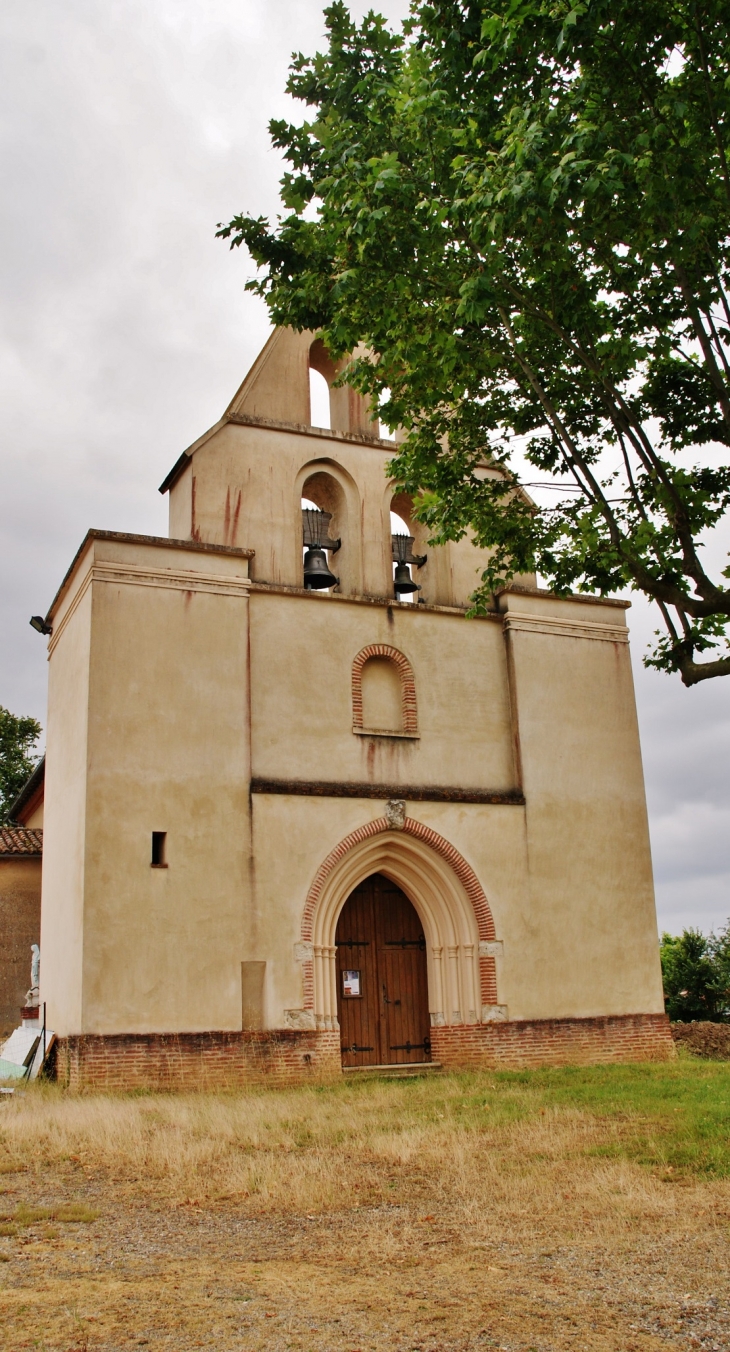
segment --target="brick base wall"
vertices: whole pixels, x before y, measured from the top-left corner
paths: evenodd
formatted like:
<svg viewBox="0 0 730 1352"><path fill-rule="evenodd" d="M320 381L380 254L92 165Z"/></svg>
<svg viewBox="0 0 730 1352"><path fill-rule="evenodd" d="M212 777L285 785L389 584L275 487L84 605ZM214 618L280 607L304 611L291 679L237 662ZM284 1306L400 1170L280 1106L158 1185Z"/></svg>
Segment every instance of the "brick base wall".
<svg viewBox="0 0 730 1352"><path fill-rule="evenodd" d="M340 1035L335 1031L278 1031L151 1034L79 1035L59 1039L55 1051L55 1077L70 1088L119 1089L179 1089L202 1090L265 1082L274 1084L332 1077L341 1073Z"/></svg>
<svg viewBox="0 0 730 1352"><path fill-rule="evenodd" d="M55 1050L55 1078L72 1089L211 1089L257 1083L281 1084L337 1077L341 1071L340 1033L336 1030L318 1031L277 1030L256 1032L206 1032L202 1033L87 1035L58 1039ZM676 1055L668 1018L659 1014L591 1018L494 1022L486 1024L431 1028L432 1058L447 1068L500 1068L659 1060L670 1059Z"/></svg>
<svg viewBox="0 0 730 1352"><path fill-rule="evenodd" d="M663 1014L638 1014L623 1016L494 1022L485 1024L436 1027L431 1029L432 1058L448 1068L512 1068L572 1064L591 1064L672 1059L676 1054L668 1017Z"/></svg>

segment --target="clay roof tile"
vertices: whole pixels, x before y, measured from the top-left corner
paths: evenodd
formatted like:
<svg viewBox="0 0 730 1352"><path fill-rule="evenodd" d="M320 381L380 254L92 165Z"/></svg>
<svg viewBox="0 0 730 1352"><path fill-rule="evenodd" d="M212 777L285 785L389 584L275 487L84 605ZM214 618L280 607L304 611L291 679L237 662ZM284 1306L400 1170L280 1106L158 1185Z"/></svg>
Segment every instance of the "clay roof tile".
<svg viewBox="0 0 730 1352"><path fill-rule="evenodd" d="M0 858L10 856L40 857L42 853L43 829L30 828L6 824L0 827Z"/></svg>

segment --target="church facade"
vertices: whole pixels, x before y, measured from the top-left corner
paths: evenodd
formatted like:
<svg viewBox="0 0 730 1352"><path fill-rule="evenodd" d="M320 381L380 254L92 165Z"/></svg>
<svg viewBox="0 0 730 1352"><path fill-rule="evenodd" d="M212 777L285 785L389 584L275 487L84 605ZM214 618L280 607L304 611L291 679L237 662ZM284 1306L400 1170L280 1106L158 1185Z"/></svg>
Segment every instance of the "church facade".
<svg viewBox="0 0 730 1352"><path fill-rule="evenodd" d="M73 1084L231 1084L259 1075L335 1074L346 1068L395 1064L508 1065L657 1058L673 1054L662 994L646 809L624 601L553 597L526 578L499 596L488 616L464 617L484 560L468 540L430 549L404 495L394 498L386 467L394 449L352 389L330 389L331 429L310 425L309 366L333 383L335 368L313 335L277 330L221 420L182 456L160 488L169 495L170 538L89 531L51 607L41 935L41 996L58 1039L58 1074ZM392 510L408 534L392 534Z"/></svg>

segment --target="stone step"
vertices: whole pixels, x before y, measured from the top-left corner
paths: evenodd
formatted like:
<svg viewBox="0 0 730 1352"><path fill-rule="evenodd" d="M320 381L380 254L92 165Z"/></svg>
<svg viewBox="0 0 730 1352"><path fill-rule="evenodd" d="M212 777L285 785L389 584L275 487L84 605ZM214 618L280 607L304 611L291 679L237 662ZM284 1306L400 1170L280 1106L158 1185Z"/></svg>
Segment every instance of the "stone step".
<svg viewBox="0 0 730 1352"><path fill-rule="evenodd" d="M405 1078L426 1075L440 1072L442 1068L442 1063L434 1061L400 1064L387 1064L371 1066L353 1067L343 1067L343 1075L361 1077L375 1076L393 1078Z"/></svg>

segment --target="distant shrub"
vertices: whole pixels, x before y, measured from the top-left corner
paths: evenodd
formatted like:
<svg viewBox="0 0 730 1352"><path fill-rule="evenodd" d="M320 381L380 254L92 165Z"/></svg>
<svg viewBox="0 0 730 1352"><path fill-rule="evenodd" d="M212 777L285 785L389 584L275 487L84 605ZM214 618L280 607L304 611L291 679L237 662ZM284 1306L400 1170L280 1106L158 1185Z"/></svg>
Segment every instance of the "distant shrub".
<svg viewBox="0 0 730 1352"><path fill-rule="evenodd" d="M671 1021L686 1022L699 1021L730 1022L730 923L718 935L712 934L708 936L693 928L685 929L680 936L662 934L660 951L666 1011Z"/></svg>

